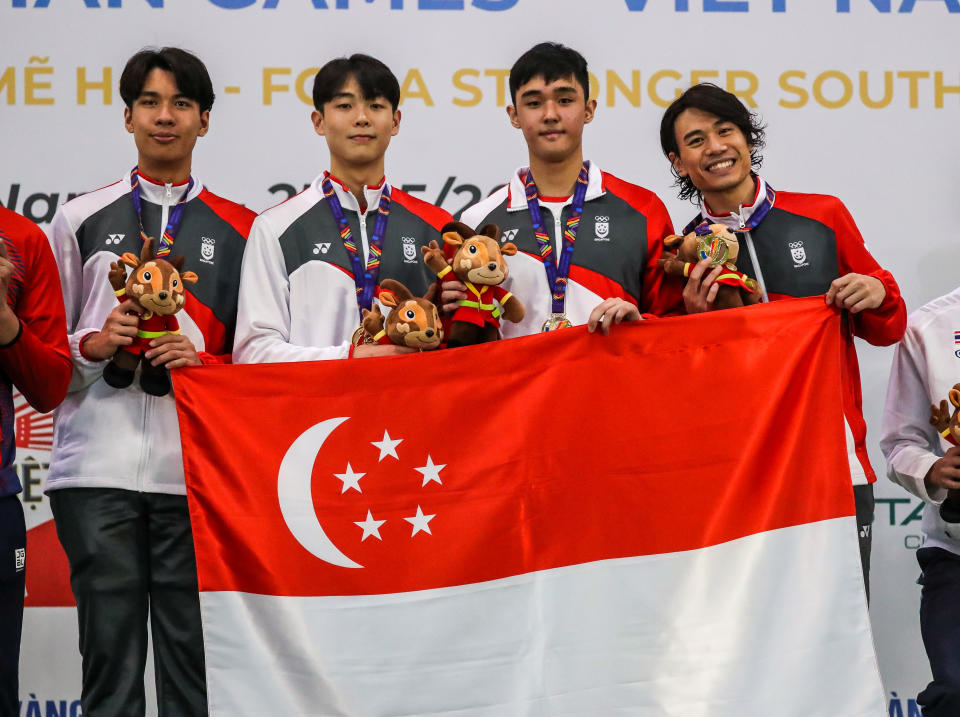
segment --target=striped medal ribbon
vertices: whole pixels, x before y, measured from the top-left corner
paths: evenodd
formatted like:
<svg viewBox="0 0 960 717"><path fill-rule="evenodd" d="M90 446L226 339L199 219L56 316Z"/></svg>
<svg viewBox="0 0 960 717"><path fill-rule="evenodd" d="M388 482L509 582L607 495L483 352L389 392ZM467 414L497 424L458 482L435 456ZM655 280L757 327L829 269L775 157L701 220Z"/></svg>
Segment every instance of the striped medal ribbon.
<svg viewBox="0 0 960 717"><path fill-rule="evenodd" d="M585 197L589 181L589 162L584 162L576 181L571 207L563 235L559 261L554 263L552 244L544 226L539 200L540 196L531 171L528 169L520 176L524 184L529 213L552 295L552 314L543 324L542 331L548 331L573 326L564 311L566 291L573 251L585 201Z"/></svg>
<svg viewBox="0 0 960 717"><path fill-rule="evenodd" d="M176 235L179 230L188 197L194 184L194 180L191 175L185 191L178 202L170 211L168 215L168 220L156 249L156 257L165 258L169 256L172 250ZM130 177L132 202L139 222L141 239L144 243L150 237L145 233L142 217L142 203L140 189L140 179L137 165L131 170Z"/></svg>
<svg viewBox="0 0 960 717"><path fill-rule="evenodd" d="M324 197L334 219L338 226L341 240L351 262L356 289L358 310L362 322L363 309L370 310L379 274L383 240L385 233L391 205L389 186L384 183L378 208L378 214L373 233L369 240L369 251L365 265L361 257L348 222L329 175L325 174L321 182ZM373 343L372 338L365 334L362 327L354 332L353 344L357 345L363 343Z"/></svg>

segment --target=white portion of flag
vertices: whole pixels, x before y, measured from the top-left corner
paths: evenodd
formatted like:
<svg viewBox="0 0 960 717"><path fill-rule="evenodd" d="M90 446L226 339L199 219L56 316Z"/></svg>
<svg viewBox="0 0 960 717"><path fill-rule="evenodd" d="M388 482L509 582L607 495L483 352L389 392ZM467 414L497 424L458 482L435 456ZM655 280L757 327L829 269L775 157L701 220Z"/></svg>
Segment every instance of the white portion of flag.
<svg viewBox="0 0 960 717"><path fill-rule="evenodd" d="M700 550L590 563L465 586L391 595L348 597L279 597L230 592L201 592L210 715L256 715L638 715L644 717L808 717L812 715L875 717L886 712L870 631L851 517L771 531Z"/></svg>

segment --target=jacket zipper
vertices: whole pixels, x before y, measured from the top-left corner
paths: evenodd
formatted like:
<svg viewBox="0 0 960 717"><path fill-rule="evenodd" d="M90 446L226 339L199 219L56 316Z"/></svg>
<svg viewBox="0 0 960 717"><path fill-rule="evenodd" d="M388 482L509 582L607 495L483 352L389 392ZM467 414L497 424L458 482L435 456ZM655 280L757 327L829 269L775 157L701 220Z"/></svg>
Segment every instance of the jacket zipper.
<svg viewBox="0 0 960 717"><path fill-rule="evenodd" d="M169 207L172 200L172 189L173 185L167 182L164 186L165 190L161 210L161 221L159 233L157 236L157 245L161 242L165 232L168 221L169 211ZM155 246L155 250L160 247Z"/></svg>
<svg viewBox="0 0 960 717"><path fill-rule="evenodd" d="M563 209L567 206L565 205L555 213L554 221L555 229L555 244L554 261L558 266L563 247L562 218Z"/></svg>
<svg viewBox="0 0 960 717"><path fill-rule="evenodd" d="M149 461L149 448L150 444L149 435L149 419L151 411L153 407L153 396L143 392L141 431L142 438L141 443L140 459L138 464L136 478L136 490L140 492L144 491L143 480L144 470Z"/></svg>

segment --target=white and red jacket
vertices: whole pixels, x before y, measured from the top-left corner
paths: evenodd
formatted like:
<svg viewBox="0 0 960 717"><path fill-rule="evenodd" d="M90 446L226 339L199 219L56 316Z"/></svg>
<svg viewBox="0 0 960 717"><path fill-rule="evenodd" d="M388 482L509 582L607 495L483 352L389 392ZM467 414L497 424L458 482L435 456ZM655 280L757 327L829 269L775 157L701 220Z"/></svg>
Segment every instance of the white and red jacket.
<svg viewBox="0 0 960 717"><path fill-rule="evenodd" d="M253 226L243 264L234 356L237 363L287 362L347 358L352 336L361 323L351 262L320 185L325 173L301 193L259 215ZM389 278L400 281L415 295L422 296L435 278L423 261L421 247L432 241L444 244L440 230L451 218L447 212L390 186L391 205L380 258L379 281ZM373 234L384 184L365 187L366 210L361 212L357 199L339 180L330 175L359 253L366 264L369 240Z"/></svg>
<svg viewBox="0 0 960 717"><path fill-rule="evenodd" d="M683 283L673 277L668 277L656 263L662 254L664 237L673 233L671 221L664 205L654 193L604 172L591 161L583 212L579 224L566 292L565 313L574 325L585 324L592 310L606 298L618 297L637 305L642 313L656 315L680 312ZM518 254L506 258L510 273L502 286L523 302L526 317L519 324L505 322L501 328L503 338L536 334L552 312L552 296L533 229L520 168L513 173L509 183L463 213L461 221L477 230L489 223L497 224L502 233L501 242L512 241L518 248ZM558 237L562 237L571 208L572 198L542 198L540 204L545 229L554 247L553 257L559 257Z"/></svg>
<svg viewBox="0 0 960 717"><path fill-rule="evenodd" d="M832 281L849 273L857 273L877 278L883 284L886 294L879 307L848 316L851 333L879 347L894 344L903 336L906 323L906 309L897 284L892 275L881 267L868 251L861 235L849 212L840 200L833 196L799 193L776 190L773 206L750 232L739 252L737 268L760 282L769 300L822 295L827 292ZM858 361L854 343L852 337L846 342L843 372L847 446L852 482L857 485L875 482L876 476L870 464L866 447L866 426L862 411L862 396ZM767 193L765 180L758 178L754 203L728 215L713 215L707 205L691 226L704 219L736 229L747 224Z"/></svg>
<svg viewBox="0 0 960 717"><path fill-rule="evenodd" d="M47 490L71 487L102 487L184 495L185 491L179 429L173 394L160 397L144 394L137 381L125 389L114 389L101 380L105 361L92 361L82 353L83 339L100 330L108 314L118 305L108 278L110 264L126 251L138 255L142 247L140 227L131 196L130 178L127 174L120 181L72 200L59 208L50 228L50 241L60 270L73 370L68 396L55 415L54 443ZM188 287L185 306L177 315L184 335L190 338L204 363L229 362L232 348L241 262L247 234L255 215L252 211L208 192L195 176L173 247L172 256L185 256L185 268L198 274L198 281ZM140 178L144 232L155 237L161 236L170 212L188 186L155 183L141 173Z"/></svg>
<svg viewBox="0 0 960 717"><path fill-rule="evenodd" d="M940 518L939 507L948 494L944 488L928 493L924 480L928 471L950 446L930 423L931 406L938 406L945 399L950 410L954 410L948 399L948 393L960 379L960 288L951 293L936 299L909 315L905 334L895 351L887 393L880 446L887 461L887 476L926 502L922 520L922 528L926 536L925 547L939 547L960 555L960 525L946 523Z"/></svg>

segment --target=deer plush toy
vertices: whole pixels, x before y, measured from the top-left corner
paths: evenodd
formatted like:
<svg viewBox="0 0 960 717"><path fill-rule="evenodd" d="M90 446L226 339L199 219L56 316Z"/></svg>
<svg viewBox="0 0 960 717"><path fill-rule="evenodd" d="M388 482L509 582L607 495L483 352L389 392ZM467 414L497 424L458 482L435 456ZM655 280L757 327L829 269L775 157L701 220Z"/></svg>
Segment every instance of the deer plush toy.
<svg viewBox="0 0 960 717"><path fill-rule="evenodd" d="M185 300L184 284L198 281L195 272L181 272L184 258L180 256L168 261L155 256L155 240L149 237L143 244L140 257L128 252L123 254L118 262L112 262L108 277L119 301L130 299L144 310L139 318L138 335L131 345L120 347L102 372L105 383L116 388L125 388L131 385L137 365L141 365L140 387L148 394L162 396L170 391L169 373L164 366L155 367L142 354L149 349L150 340L169 334L179 334L180 330L175 314L183 307ZM124 264L133 268L128 278Z"/></svg>
<svg viewBox="0 0 960 717"><path fill-rule="evenodd" d="M931 415L930 422L947 442L953 445L960 445L960 384L956 384L948 393L949 400L953 407L952 412L948 407L946 400L941 400L939 407L931 405ZM940 506L940 517L947 523L960 523L960 490L949 490L947 497Z"/></svg>
<svg viewBox="0 0 960 717"><path fill-rule="evenodd" d="M363 330L378 343L406 346L424 351L438 348L443 340L443 331L436 306L425 298L415 297L405 285L398 281L386 278L380 285L379 302L391 308L385 319L378 305L374 303L373 310L363 310Z"/></svg>
<svg viewBox="0 0 960 717"><path fill-rule="evenodd" d="M711 269L723 265L723 270L715 281L719 285L715 304L716 308L729 308L758 303L762 296L757 282L736 269L739 246L737 235L721 224L708 224L704 222L697 226L695 230L685 236L672 235L663 239L665 249L676 249L676 253L666 253L658 262L667 274L687 277L697 262L707 258L711 259Z"/></svg>
<svg viewBox="0 0 960 717"><path fill-rule="evenodd" d="M509 241L501 246L498 242L500 231L496 224L486 224L478 234L462 222L450 222L442 228L444 243L457 249L450 264L436 241L431 241L428 246L421 248L426 265L443 281L460 280L466 287L467 298L460 301L460 305L452 317L447 346L452 347L481 343L499 339L499 317L515 323L523 320L525 310L520 300L499 285L508 277L508 268L504 257L516 254L516 246Z"/></svg>

